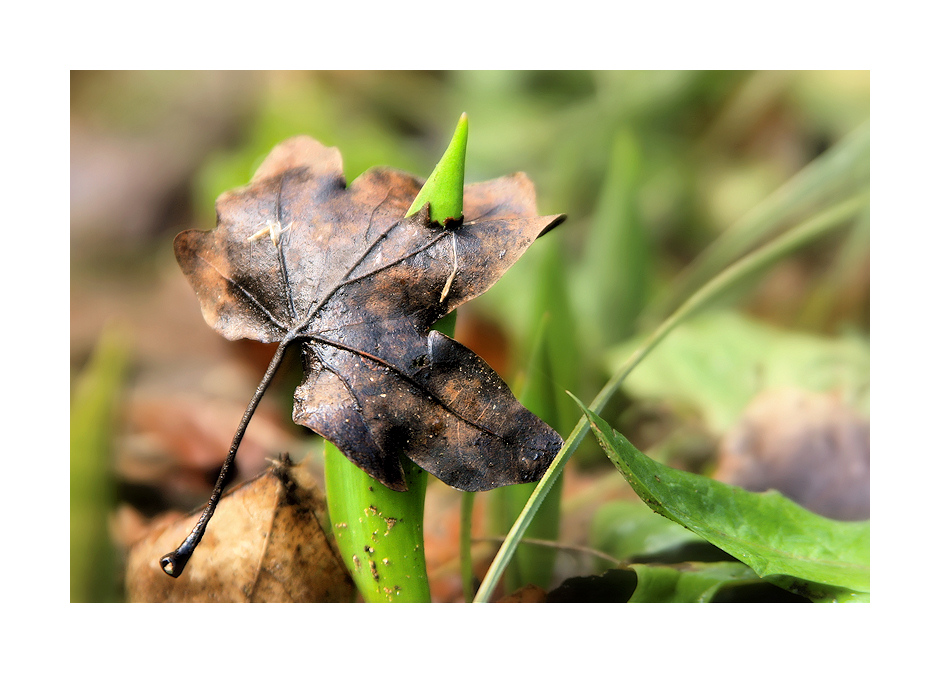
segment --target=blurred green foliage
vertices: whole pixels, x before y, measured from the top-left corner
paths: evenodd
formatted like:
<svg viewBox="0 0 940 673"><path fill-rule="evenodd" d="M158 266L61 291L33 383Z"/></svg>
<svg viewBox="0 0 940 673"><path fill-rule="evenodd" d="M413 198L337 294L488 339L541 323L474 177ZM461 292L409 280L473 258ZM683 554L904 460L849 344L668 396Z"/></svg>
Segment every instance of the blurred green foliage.
<svg viewBox="0 0 940 673"><path fill-rule="evenodd" d="M121 598L120 581L117 577L118 554L109 536L108 518L116 504L117 493L112 465L116 425L128 356L125 338L116 331L108 331L103 336L91 361L79 377L72 393L70 433L70 533L71 537L70 596L72 602L112 602Z"/></svg>
<svg viewBox="0 0 940 673"><path fill-rule="evenodd" d="M670 296L678 274L719 235L758 206L819 155L868 120L869 108L868 72L618 71L446 71L442 72L341 72L268 74L237 144L211 154L196 177L194 199L201 222L212 223L211 203L222 191L245 183L264 155L278 142L294 134L308 134L342 149L348 181L373 165L392 165L426 177L460 112L467 112L474 129L467 156L466 176L468 183L522 170L536 182L540 213L567 212L569 220L528 252L500 283L471 306L510 337L513 372L522 372L545 308L537 294L550 285L559 306L571 305L570 315L555 319L551 331L574 335L567 360L579 375L559 378L561 386L589 396L602 380L604 349L633 335L640 326L638 320L653 296ZM812 329L848 323L867 334L867 296L853 305L821 301ZM852 277L868 258L855 254L840 280Z"/></svg>
<svg viewBox="0 0 940 673"><path fill-rule="evenodd" d="M778 329L733 312L724 311L702 314L678 327L623 384L633 397L648 400L665 400L694 409L717 436L730 429L751 402L761 391L792 387L821 392L838 391L865 417L869 411L870 352L868 341L855 334L829 337ZM637 339L611 350L611 370L615 369L640 345Z"/></svg>

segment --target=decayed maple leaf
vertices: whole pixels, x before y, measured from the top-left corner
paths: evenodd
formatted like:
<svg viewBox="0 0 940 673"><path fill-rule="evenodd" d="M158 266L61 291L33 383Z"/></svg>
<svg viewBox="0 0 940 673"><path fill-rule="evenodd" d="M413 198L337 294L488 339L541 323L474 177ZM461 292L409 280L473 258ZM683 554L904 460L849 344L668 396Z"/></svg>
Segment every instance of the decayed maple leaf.
<svg viewBox="0 0 940 673"><path fill-rule="evenodd" d="M463 222L445 228L429 220L427 207L411 217L404 217L422 185L417 178L393 169L372 168L347 187L339 152L305 136L284 141L271 152L247 187L227 192L217 200L218 227L210 231L185 231L174 240L177 259L199 298L205 320L227 339L249 338L265 342L302 343L304 379L295 392L293 419L333 442L352 462L394 490L406 490L400 459L401 453L451 486L472 492L539 479L561 446L562 438L515 399L505 382L475 353L430 328L438 319L492 286L537 237L563 220L564 216L536 216L534 187L523 173L465 186Z"/></svg>

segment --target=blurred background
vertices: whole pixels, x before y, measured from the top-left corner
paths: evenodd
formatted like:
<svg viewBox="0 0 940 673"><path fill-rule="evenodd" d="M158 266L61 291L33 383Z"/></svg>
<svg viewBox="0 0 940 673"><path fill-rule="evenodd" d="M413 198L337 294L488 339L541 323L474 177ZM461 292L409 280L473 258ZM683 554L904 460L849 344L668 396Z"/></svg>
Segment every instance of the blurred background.
<svg viewBox="0 0 940 673"><path fill-rule="evenodd" d="M123 601L123 564L128 547L159 517L187 512L207 499L236 427L274 349L270 345L225 341L203 322L195 296L175 262L171 240L182 230L215 226L214 201L225 190L245 184L274 144L301 133L340 149L348 182L373 165L389 165L426 178L448 142L460 113L468 112L470 126L466 178L469 183L523 170L536 184L540 214L567 213L567 222L537 242L492 290L459 310L456 338L485 358L517 392L537 380L544 390L536 411L566 437L579 417L566 389L588 403L644 337L688 296L733 260L779 232L869 189L869 72L519 72L222 72L71 72L71 600ZM672 334L631 376L603 415L612 425L659 460L757 490L774 487L831 518L868 519L869 228L867 210L849 225L791 256ZM559 495L558 542L625 557L625 548L650 552L636 536L635 496L596 445L586 440L567 469ZM291 396L301 374L287 363L253 419L238 455L236 481L257 475L278 452L308 458L311 471L322 479L320 441L291 422ZM462 600L457 556L459 493L431 479L427 511L427 555L435 601ZM595 558L561 550L544 584L595 571ZM475 537L499 536L494 496L480 495L474 514ZM478 547L481 573L496 548L484 542Z"/></svg>

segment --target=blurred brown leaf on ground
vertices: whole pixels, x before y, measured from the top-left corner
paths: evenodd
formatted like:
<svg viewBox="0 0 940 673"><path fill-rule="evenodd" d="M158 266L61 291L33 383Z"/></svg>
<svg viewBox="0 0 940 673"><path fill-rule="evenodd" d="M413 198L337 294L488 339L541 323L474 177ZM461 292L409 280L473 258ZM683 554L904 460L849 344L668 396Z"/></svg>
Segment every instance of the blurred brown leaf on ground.
<svg viewBox="0 0 940 673"><path fill-rule="evenodd" d="M863 520L869 518L870 492L870 422L860 417L834 394L822 394L793 389L783 389L761 393L747 409L738 423L724 438L720 447L718 465L713 478L754 491L775 489L810 510L827 517L842 520Z"/></svg>
<svg viewBox="0 0 940 673"><path fill-rule="evenodd" d="M293 465L285 455L260 476L233 489L222 498L211 525L183 576L177 579L167 576L159 565L159 558L190 532L201 512L155 524L147 536L131 548L126 571L127 599L132 602L347 602L354 599L355 589L329 533L329 522L322 497L305 465Z"/></svg>
<svg viewBox="0 0 940 673"><path fill-rule="evenodd" d="M517 590L511 594L499 600L500 603L543 603L547 602L547 592L542 588L532 584L529 584Z"/></svg>

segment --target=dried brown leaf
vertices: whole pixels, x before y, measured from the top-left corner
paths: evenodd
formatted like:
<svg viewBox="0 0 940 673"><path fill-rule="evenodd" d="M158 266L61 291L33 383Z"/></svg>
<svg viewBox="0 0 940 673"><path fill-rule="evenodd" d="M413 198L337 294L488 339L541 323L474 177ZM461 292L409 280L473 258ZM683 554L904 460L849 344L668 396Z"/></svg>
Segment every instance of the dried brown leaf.
<svg viewBox="0 0 940 673"><path fill-rule="evenodd" d="M371 169L346 187L339 152L304 136L280 143L266 159L248 186L222 195L217 201L218 225L213 231L183 231L174 242L178 261L196 291L206 321L228 339L249 338L264 342L301 342L305 375L295 394L294 419L335 443L350 460L393 489L405 490L400 458L402 454L453 487L474 491L539 480L562 444L560 436L516 401L508 387L481 357L431 328L438 319L492 286L536 238L565 218L536 215L534 187L524 175L517 174L465 187L463 223L445 229L429 220L427 208L409 218L403 217L422 185L415 177L388 168Z"/></svg>
<svg viewBox="0 0 940 673"><path fill-rule="evenodd" d="M533 584L529 584L504 597L497 602L502 603L543 603L547 602L547 594L546 590Z"/></svg>
<svg viewBox="0 0 940 673"><path fill-rule="evenodd" d="M201 514L197 513L158 525L130 550L126 574L127 600L134 602L347 602L355 596L354 585L328 533L329 523L323 499L304 465L295 466L285 457L256 478L233 489L221 499L213 520L201 543L201 553L189 561L187 574L174 580L165 573L157 560L167 548L171 548L192 529Z"/></svg>

